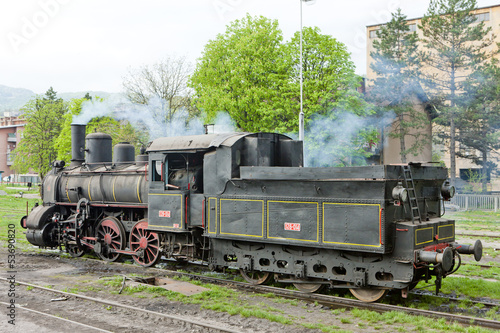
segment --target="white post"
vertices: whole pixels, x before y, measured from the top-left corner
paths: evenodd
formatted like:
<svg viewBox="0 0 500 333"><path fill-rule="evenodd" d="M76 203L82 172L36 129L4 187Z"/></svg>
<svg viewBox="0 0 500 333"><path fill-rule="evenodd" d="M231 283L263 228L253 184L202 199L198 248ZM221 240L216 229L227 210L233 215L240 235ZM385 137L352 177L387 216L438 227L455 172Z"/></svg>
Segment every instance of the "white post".
<svg viewBox="0 0 500 333"><path fill-rule="evenodd" d="M300 69L300 104L299 125L299 140L302 141L304 140L304 123L303 102L303 69L302 48L302 0L299 0L300 4L300 65L299 63Z"/></svg>

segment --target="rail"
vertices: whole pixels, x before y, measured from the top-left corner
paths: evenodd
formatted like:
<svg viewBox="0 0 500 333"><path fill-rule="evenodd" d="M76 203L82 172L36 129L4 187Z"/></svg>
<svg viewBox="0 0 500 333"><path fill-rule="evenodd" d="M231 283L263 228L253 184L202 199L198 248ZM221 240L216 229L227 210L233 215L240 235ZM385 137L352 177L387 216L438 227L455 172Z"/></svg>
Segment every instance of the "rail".
<svg viewBox="0 0 500 333"><path fill-rule="evenodd" d="M484 195L462 194L456 194L450 201L446 203L447 209L452 208L463 210L488 210L496 212L500 209L500 195Z"/></svg>

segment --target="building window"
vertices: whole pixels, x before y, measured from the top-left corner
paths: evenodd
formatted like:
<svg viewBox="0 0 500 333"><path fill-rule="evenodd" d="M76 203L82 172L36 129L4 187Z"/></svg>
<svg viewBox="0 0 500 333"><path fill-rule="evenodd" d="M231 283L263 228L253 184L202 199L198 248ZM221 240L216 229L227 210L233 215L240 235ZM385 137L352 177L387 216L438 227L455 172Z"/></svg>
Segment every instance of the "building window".
<svg viewBox="0 0 500 333"><path fill-rule="evenodd" d="M409 31L410 33L412 32L416 32L417 28L417 27L416 23L412 23L414 24L409 24L408 27L409 27Z"/></svg>
<svg viewBox="0 0 500 333"><path fill-rule="evenodd" d="M489 12L485 12L485 13L476 14L474 15L475 19L475 22L489 21L490 19L490 14Z"/></svg>
<svg viewBox="0 0 500 333"><path fill-rule="evenodd" d="M369 33L369 38L374 39L372 38L377 38L377 31L380 29L373 29L375 30L370 30Z"/></svg>

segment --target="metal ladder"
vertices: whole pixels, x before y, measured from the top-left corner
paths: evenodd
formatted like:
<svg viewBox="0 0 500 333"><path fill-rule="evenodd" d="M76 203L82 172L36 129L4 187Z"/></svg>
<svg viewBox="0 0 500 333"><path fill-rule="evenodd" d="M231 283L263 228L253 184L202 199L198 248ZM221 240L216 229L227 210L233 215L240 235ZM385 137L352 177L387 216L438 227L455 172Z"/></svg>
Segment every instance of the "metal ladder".
<svg viewBox="0 0 500 333"><path fill-rule="evenodd" d="M418 221L418 224L422 222L417 198L413 179L410 165L403 165L403 173L409 201L412 219L412 222Z"/></svg>

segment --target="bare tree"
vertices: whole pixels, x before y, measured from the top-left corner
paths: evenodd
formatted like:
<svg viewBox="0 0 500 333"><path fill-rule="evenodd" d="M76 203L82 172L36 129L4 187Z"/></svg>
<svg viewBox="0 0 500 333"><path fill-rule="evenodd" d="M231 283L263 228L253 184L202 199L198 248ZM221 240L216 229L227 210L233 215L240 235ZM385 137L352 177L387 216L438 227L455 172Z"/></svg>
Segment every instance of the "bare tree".
<svg viewBox="0 0 500 333"><path fill-rule="evenodd" d="M193 66L187 61L185 57L174 57L168 56L162 60L151 65L145 65L137 69L131 69L123 79L123 85L127 97L132 103L143 104L149 104L155 102L160 104L160 107L153 116L159 121L164 122L170 122L175 114L184 108L190 117L196 113L194 109L191 105L191 91L187 86L188 79L193 70Z"/></svg>

